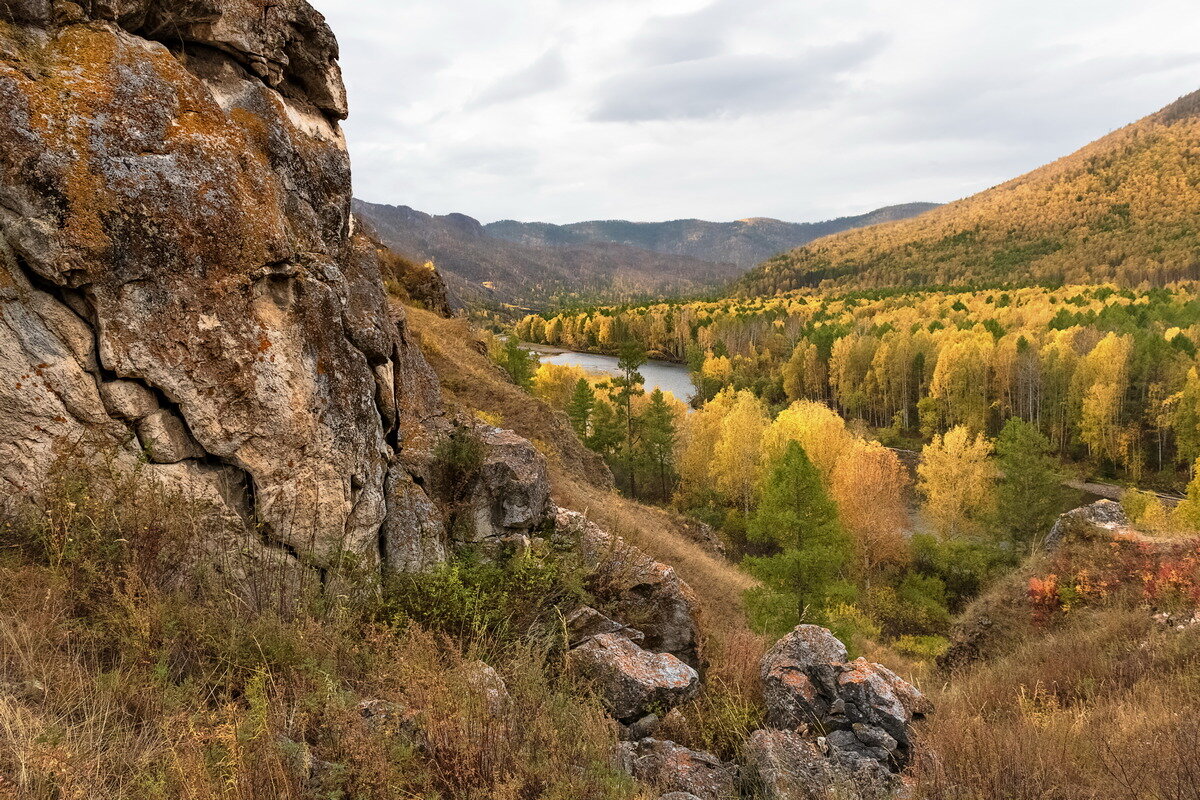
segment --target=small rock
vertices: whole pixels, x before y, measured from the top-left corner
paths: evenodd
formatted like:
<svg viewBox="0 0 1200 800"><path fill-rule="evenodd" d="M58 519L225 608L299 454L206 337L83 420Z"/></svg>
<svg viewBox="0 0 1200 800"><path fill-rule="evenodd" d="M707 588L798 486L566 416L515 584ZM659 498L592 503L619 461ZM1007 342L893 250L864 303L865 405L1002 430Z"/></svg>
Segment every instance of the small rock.
<svg viewBox="0 0 1200 800"><path fill-rule="evenodd" d="M1101 541L1136 534L1123 508L1119 503L1109 500L1101 500L1092 504L1066 512L1057 519L1044 542L1045 549L1052 551L1066 541Z"/></svg>
<svg viewBox="0 0 1200 800"><path fill-rule="evenodd" d="M131 421L140 420L157 410L159 406L154 393L145 387L135 382L126 380L117 380L103 383L100 387L101 396L107 411L116 418Z"/></svg>
<svg viewBox="0 0 1200 800"><path fill-rule="evenodd" d="M462 669L466 677L468 685L482 696L487 711L494 717L502 715L509 706L511 699L504 680L493 668L482 661L474 661L463 665Z"/></svg>
<svg viewBox="0 0 1200 800"><path fill-rule="evenodd" d="M657 654L646 651L624 637L614 634L600 634L568 653L568 663L584 677L592 681L609 712L619 721L633 721L643 717L652 710L657 713L664 712L694 695L698 689L699 677L696 671L670 654Z"/></svg>
<svg viewBox="0 0 1200 800"><path fill-rule="evenodd" d="M644 634L637 630L611 619L595 609L588 606L582 606L569 614L565 619L565 625L568 631L570 647L575 647L597 635L611 633L619 634L635 642L642 642L645 638Z"/></svg>
<svg viewBox="0 0 1200 800"><path fill-rule="evenodd" d="M701 800L728 800L737 796L733 767L708 753L689 749L670 741L647 738L635 743L626 742L619 745L619 757L623 769L635 778L663 790L693 795Z"/></svg>

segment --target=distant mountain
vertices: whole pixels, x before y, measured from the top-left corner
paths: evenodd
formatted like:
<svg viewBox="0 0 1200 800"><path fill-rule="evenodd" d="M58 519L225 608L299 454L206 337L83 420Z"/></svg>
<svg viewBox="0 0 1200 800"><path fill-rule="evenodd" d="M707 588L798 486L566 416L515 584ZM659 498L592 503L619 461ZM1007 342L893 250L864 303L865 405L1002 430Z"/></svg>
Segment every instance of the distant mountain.
<svg viewBox="0 0 1200 800"><path fill-rule="evenodd" d="M517 243L539 246L559 246L605 243L626 245L661 253L687 256L713 262L728 262L748 270L768 257L824 236L855 228L908 218L937 207L935 203L911 203L883 208L865 214L812 223L791 223L769 218L753 218L730 222L713 222L691 219L663 222L591 221L562 225L535 222L525 223L507 220L487 224L484 228L491 235Z"/></svg>
<svg viewBox="0 0 1200 800"><path fill-rule="evenodd" d="M828 233L908 217L937 206L926 203L914 203L819 223L788 223L770 219L752 219L726 223L685 220L657 223L600 221L561 225L505 221L483 225L465 214L430 215L405 206L380 205L355 200L354 211L386 246L412 259L434 261L459 301L468 306L510 306L539 308L573 302L612 303L704 293L722 287L765 258Z"/></svg>
<svg viewBox="0 0 1200 800"><path fill-rule="evenodd" d="M717 263L614 244L587 244L550 247L515 243L490 235L477 220L462 214L430 215L405 206L377 205L355 200L354 211L386 246L409 258L434 261L455 296L466 306L536 308L573 302L608 303L701 293L724 285L745 271L732 263Z"/></svg>
<svg viewBox="0 0 1200 800"><path fill-rule="evenodd" d="M1059 160L1006 183L908 220L833 235L771 259L738 282L741 294L769 294L818 285L853 288L955 284L1085 283L1115 281L1135 286L1143 281L1158 285L1180 279L1200 279L1200 92L1196 92L1137 122L1120 129Z"/></svg>

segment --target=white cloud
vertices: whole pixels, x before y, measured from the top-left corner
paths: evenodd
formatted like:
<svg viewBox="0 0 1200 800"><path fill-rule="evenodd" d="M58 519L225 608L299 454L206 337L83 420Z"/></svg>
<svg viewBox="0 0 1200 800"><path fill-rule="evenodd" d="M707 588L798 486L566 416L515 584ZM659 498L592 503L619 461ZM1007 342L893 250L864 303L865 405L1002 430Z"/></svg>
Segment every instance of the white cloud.
<svg viewBox="0 0 1200 800"><path fill-rule="evenodd" d="M368 200L407 204L433 213L462 212L487 220L507 217L556 221L619 217L636 219L777 217L799 221L821 219L897 202L954 199L1034 168L1196 89L1200 18L1190 0L971 0L804 0L465 0L436 4L372 0L312 0L338 33L352 103L347 127L359 195Z"/></svg>

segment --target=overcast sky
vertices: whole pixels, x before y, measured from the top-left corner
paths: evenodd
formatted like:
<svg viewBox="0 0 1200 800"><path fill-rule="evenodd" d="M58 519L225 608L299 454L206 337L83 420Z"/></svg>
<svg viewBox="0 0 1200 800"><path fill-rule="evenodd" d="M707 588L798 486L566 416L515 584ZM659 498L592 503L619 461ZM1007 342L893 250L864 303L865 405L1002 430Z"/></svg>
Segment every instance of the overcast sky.
<svg viewBox="0 0 1200 800"><path fill-rule="evenodd" d="M352 107L347 129L354 164L356 193L365 200L408 205L433 213L461 212L488 221L505 218L559 222L613 218L657 220L693 217L723 221L761 215L793 221L816 221L912 200L946 201L974 193L1053 159L1200 87L1200 8L1189 0L475 0L311 0L328 18L338 38Z"/></svg>

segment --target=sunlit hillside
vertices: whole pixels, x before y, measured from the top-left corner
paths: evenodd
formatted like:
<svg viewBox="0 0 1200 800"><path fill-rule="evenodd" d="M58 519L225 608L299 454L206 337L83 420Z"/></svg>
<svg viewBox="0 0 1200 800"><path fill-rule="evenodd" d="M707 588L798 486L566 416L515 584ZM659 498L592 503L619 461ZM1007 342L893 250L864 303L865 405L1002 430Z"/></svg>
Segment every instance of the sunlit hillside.
<svg viewBox="0 0 1200 800"><path fill-rule="evenodd" d="M1190 94L1152 115L1111 134L1066 157L1009 182L911 219L833 235L769 260L739 282L742 294L770 294L809 286L876 287L898 285L1080 283L1112 281L1135 286L1145 281L1155 285L1200 275L1196 251L1200 241L1200 93Z"/></svg>

